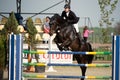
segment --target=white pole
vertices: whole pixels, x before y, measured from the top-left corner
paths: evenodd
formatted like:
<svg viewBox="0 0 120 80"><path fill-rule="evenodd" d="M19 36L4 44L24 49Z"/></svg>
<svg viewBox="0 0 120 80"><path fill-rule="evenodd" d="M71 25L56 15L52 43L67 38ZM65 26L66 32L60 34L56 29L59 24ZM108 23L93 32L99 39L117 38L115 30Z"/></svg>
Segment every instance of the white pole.
<svg viewBox="0 0 120 80"><path fill-rule="evenodd" d="M52 42L56 35L57 34L53 34L53 36L50 36L49 43L49 51L53 50L52 49ZM58 72L52 68L54 67L52 66L51 65L48 69L48 70L45 71L47 72ZM51 55L53 54L49 54L49 62L47 63L51 63L51 60L52 56Z"/></svg>

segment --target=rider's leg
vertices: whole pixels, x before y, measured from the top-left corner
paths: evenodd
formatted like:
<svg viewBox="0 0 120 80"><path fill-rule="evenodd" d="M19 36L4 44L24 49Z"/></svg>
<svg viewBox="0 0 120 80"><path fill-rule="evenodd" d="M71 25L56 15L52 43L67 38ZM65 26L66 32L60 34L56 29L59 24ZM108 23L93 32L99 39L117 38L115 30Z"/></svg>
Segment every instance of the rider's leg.
<svg viewBox="0 0 120 80"><path fill-rule="evenodd" d="M75 28L77 33L79 33L78 23L76 23L75 25L74 23L74 28Z"/></svg>
<svg viewBox="0 0 120 80"><path fill-rule="evenodd" d="M81 33L79 32L78 23L76 23L75 25L74 23L75 30L76 28L77 36L78 38L82 45L83 44L84 44L82 40Z"/></svg>

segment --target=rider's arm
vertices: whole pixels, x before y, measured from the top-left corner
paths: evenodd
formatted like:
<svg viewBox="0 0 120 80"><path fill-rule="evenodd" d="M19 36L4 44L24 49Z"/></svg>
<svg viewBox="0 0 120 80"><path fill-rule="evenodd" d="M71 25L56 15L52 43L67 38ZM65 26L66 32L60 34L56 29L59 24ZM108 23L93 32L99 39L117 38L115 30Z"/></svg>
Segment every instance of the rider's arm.
<svg viewBox="0 0 120 80"><path fill-rule="evenodd" d="M72 19L68 20L68 23L74 24L78 22L79 20L79 19L75 14L75 13L71 11L69 15Z"/></svg>
<svg viewBox="0 0 120 80"><path fill-rule="evenodd" d="M62 19L65 20L66 20L66 15L65 17L66 12L64 10L61 15Z"/></svg>

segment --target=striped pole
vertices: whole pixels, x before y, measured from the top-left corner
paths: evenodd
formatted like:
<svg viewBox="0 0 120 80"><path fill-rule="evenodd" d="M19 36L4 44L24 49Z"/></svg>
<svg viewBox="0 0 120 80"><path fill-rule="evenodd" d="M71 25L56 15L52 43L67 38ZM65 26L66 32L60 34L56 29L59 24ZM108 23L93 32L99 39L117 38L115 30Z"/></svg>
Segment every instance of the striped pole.
<svg viewBox="0 0 120 80"><path fill-rule="evenodd" d="M114 36L113 41L113 57L112 64L113 62L112 73L112 80L120 80L120 36Z"/></svg>
<svg viewBox="0 0 120 80"><path fill-rule="evenodd" d="M15 39L14 41L15 37L12 33L9 38L9 80L15 80Z"/></svg>
<svg viewBox="0 0 120 80"><path fill-rule="evenodd" d="M58 51L49 51L48 54L77 54L90 55L98 55L96 54L103 55L103 54L106 55L111 54L111 52L77 52L65 51L60 51L62 52Z"/></svg>
<svg viewBox="0 0 120 80"><path fill-rule="evenodd" d="M22 78L22 69L21 71L22 67L22 51L23 47L22 43L23 45L22 40L22 35L16 35L16 79L14 80L21 80Z"/></svg>
<svg viewBox="0 0 120 80"><path fill-rule="evenodd" d="M79 52L65 51L47 51L43 50L33 51L24 50L23 53L26 54L77 54L90 55L108 55L113 53L111 52Z"/></svg>
<svg viewBox="0 0 120 80"><path fill-rule="evenodd" d="M111 64L58 64L50 63L46 64L42 63L23 63L24 66L34 66L32 65L37 66L35 65L40 66L79 66L92 67L111 67L113 65Z"/></svg>
<svg viewBox="0 0 120 80"><path fill-rule="evenodd" d="M22 35L17 35L11 34L9 38L9 53L10 51L9 56L9 80L21 80L22 78L21 79L22 75L22 69L21 71L22 67L22 46L23 48L22 41Z"/></svg>
<svg viewBox="0 0 120 80"><path fill-rule="evenodd" d="M43 50L31 51L27 50L23 50L23 53L26 54L47 54L48 51Z"/></svg>
<svg viewBox="0 0 120 80"><path fill-rule="evenodd" d="M82 79L80 78L89 79L111 79L111 76L67 76L61 75L63 76L59 75L41 75L31 74L33 75L29 74L23 74L24 77L29 78L57 78L55 79L60 78L74 79Z"/></svg>

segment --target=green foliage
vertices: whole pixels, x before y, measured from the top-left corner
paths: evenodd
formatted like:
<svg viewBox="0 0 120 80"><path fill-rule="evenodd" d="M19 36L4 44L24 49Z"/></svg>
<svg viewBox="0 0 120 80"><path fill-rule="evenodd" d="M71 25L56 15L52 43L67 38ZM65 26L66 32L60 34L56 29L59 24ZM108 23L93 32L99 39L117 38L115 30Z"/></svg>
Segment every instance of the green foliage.
<svg viewBox="0 0 120 80"><path fill-rule="evenodd" d="M98 0L99 6L100 6L101 16L101 20L99 22L100 27L104 27L106 28L102 28L102 36L105 36L103 38L103 42L104 44L107 40L107 36L105 35L108 35L109 31L108 29L110 29L107 27L111 27L112 23L112 19L110 17L114 10L115 10L116 6L116 5L118 2L118 0ZM105 29L106 29L106 30L105 31Z"/></svg>
<svg viewBox="0 0 120 80"><path fill-rule="evenodd" d="M9 17L6 23L6 20L3 20L4 23L5 21L5 25L3 29L0 33L0 67L2 67L3 68L5 64L6 66L7 61L7 57L9 52L8 41L8 37L10 33L11 35L12 31L14 34L18 34L20 32L16 30L18 29L17 28L18 24L14 14L14 12L12 12Z"/></svg>
<svg viewBox="0 0 120 80"><path fill-rule="evenodd" d="M106 32L108 32L106 28L102 28L102 39L103 43L107 43L109 41L109 37L105 35L108 33Z"/></svg>
<svg viewBox="0 0 120 80"><path fill-rule="evenodd" d="M1 34L0 37L0 69L4 69L5 67L5 41L3 36Z"/></svg>
<svg viewBox="0 0 120 80"><path fill-rule="evenodd" d="M107 27L112 24L110 17L111 13L112 14L116 7L116 5L118 2L118 0L98 0L100 8L101 14L101 19L99 23L100 23L100 26L106 26Z"/></svg>
<svg viewBox="0 0 120 80"><path fill-rule="evenodd" d="M35 36L37 32L37 31L33 23L33 20L30 18L29 17L26 23L27 29L28 37L25 38L25 42L29 43L28 44L28 50L34 50L35 48L34 43L35 45L36 39L35 41ZM30 66L28 66L27 68L29 71ZM27 54L27 56L28 58L30 54ZM29 62L31 62L32 58L31 59Z"/></svg>
<svg viewBox="0 0 120 80"><path fill-rule="evenodd" d="M26 23L27 28L28 38L26 38L26 42L32 46L35 42L36 40L35 41L35 36L37 32L37 31L33 23L33 20L30 18L29 17Z"/></svg>
<svg viewBox="0 0 120 80"><path fill-rule="evenodd" d="M18 22L17 21L15 17L14 13L13 11L10 15L10 18L9 16L8 20L5 25L3 31L4 29L3 33L4 31L6 35L7 35L13 32L15 34L19 33L19 31L17 31Z"/></svg>
<svg viewBox="0 0 120 80"><path fill-rule="evenodd" d="M28 31L29 35L33 35L34 36L37 32L37 31L33 23L33 20L30 18L29 17L26 23L27 29L27 33Z"/></svg>

